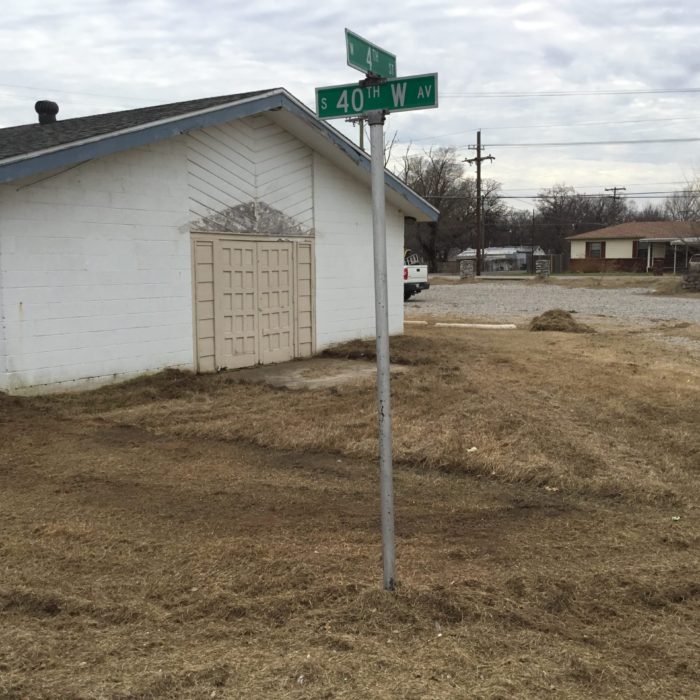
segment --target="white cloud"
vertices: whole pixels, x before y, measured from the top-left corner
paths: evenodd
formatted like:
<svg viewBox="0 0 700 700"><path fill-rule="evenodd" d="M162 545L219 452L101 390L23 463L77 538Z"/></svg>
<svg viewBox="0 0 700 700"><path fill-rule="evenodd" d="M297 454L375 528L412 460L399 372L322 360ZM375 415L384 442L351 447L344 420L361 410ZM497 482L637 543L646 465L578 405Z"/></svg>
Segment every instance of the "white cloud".
<svg viewBox="0 0 700 700"><path fill-rule="evenodd" d="M396 54L399 74L440 73L440 109L394 115L389 124L403 142L464 146L473 142L475 129L482 128L485 143L674 138L698 134L698 93L500 98L466 96L486 92L592 91L697 87L700 64L696 49L700 17L700 6L690 0L628 0L610 4L609 0L530 1L500 0L492 3L438 0L327 2L261 0L253 4L226 0L150 0L8 0L0 27L0 127L34 121L33 102L45 97L61 104L59 118L282 85L313 108L314 86L351 82L362 76L345 65L343 28L350 28ZM554 183L623 185L627 182L679 180L695 166L696 143L602 149L500 149L488 173L508 187ZM349 134L353 131L342 122L336 125Z"/></svg>

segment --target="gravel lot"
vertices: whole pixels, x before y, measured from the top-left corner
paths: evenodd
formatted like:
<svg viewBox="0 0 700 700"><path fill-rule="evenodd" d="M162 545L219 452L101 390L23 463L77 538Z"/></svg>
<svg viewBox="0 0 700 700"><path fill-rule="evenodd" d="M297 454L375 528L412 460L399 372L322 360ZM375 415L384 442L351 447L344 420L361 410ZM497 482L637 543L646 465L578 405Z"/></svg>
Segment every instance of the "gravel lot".
<svg viewBox="0 0 700 700"><path fill-rule="evenodd" d="M424 314L514 321L532 317L550 309L559 308L576 312L582 316L607 317L630 322L675 320L700 323L700 299L669 297L653 295L643 288L633 288L605 290L578 288L573 289L552 285L535 285L517 282L484 282L472 284L434 286L414 297L404 305L407 315Z"/></svg>

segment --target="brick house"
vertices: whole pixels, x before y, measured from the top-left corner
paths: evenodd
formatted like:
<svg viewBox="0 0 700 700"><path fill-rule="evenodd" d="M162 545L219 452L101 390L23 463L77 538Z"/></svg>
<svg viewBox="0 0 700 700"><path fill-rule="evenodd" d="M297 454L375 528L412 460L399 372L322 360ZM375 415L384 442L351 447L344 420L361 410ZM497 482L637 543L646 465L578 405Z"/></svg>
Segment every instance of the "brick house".
<svg viewBox="0 0 700 700"><path fill-rule="evenodd" d="M675 269L675 259L678 248L683 242L698 237L700 230L700 222L666 221L657 222L629 222L567 237L571 246L570 270L576 272L647 272L659 266L668 269Z"/></svg>

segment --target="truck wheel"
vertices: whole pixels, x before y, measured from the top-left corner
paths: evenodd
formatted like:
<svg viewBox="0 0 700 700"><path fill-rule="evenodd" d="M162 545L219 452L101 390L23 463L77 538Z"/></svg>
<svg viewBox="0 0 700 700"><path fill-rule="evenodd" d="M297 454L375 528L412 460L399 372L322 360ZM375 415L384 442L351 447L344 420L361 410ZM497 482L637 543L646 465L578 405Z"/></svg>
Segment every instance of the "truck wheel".
<svg viewBox="0 0 700 700"><path fill-rule="evenodd" d="M404 292L404 302L406 302L410 299L412 295L411 292L405 291Z"/></svg>

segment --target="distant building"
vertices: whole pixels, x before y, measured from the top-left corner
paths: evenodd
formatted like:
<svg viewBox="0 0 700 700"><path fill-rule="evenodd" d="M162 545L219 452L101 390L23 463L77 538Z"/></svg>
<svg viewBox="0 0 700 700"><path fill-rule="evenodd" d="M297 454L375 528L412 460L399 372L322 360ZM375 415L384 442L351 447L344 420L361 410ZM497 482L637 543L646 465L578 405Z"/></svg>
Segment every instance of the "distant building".
<svg viewBox="0 0 700 700"><path fill-rule="evenodd" d="M483 268L484 272L503 272L524 271L528 269L528 263L533 253L533 246L511 246L509 247L488 247L484 249ZM457 260L474 259L477 253L476 249L468 248L457 255ZM534 257L547 255L540 246L534 246Z"/></svg>
<svg viewBox="0 0 700 700"><path fill-rule="evenodd" d="M657 222L630 222L567 237L571 244L571 255L570 270L577 272L597 272L601 271L644 272L657 268L676 269L685 267L685 261L695 242L700 241L700 222L668 221Z"/></svg>

